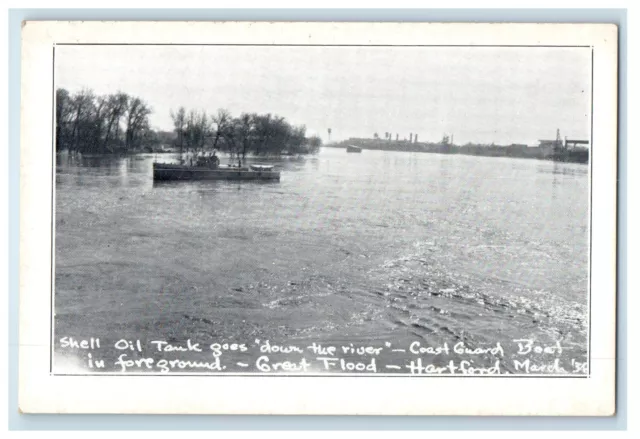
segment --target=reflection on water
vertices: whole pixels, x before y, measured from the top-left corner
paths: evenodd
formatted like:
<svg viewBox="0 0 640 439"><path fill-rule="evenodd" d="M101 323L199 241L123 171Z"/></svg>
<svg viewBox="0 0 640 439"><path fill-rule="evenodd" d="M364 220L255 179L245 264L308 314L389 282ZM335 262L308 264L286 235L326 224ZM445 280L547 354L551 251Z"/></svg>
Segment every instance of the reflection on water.
<svg viewBox="0 0 640 439"><path fill-rule="evenodd" d="M564 345L581 355L586 351L588 255L588 166L520 159L373 151L351 154L339 149L324 148L318 156L293 159L256 159L249 162L274 163L282 170L280 182L197 181L153 184L152 161L176 162L178 156L166 154L120 157L58 156L56 182L56 329L68 333L112 333L115 326L123 333L186 337L196 331L211 337L292 339L345 337L381 340L419 337L431 342L461 339L476 345L516 336L554 341L561 337Z"/></svg>

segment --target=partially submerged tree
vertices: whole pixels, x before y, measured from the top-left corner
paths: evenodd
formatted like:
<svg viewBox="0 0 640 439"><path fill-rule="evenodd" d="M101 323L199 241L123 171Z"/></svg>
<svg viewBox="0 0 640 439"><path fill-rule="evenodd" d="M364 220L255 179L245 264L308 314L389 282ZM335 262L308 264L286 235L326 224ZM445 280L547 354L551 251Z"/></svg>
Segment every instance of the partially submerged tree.
<svg viewBox="0 0 640 439"><path fill-rule="evenodd" d="M144 101L139 98L135 98L130 101L126 121L125 146L125 152L140 146L141 134L144 131L149 129L148 119L148 115L151 114L151 110Z"/></svg>
<svg viewBox="0 0 640 439"><path fill-rule="evenodd" d="M224 109L219 109L216 114L211 116L211 122L209 128L212 133L212 149L218 149L219 143L223 137L226 130L228 130L231 123L232 119L230 112Z"/></svg>
<svg viewBox="0 0 640 439"><path fill-rule="evenodd" d="M322 140L319 136L315 135L308 138L307 139L307 152L311 154L313 154L317 153L322 145Z"/></svg>
<svg viewBox="0 0 640 439"><path fill-rule="evenodd" d="M125 151L138 148L141 143L143 131L150 130L148 119L151 110L141 99L132 97L120 92L113 95L97 96L90 89L83 89L72 95L65 89L56 89L56 146L58 150L66 149L72 152L89 153L98 153L115 152L123 146ZM122 131L121 126L123 119L125 124L124 139L121 138Z"/></svg>
<svg viewBox="0 0 640 439"><path fill-rule="evenodd" d="M176 132L183 137L185 146L188 151L199 153L207 149L218 150L228 153L233 160L238 157L245 161L247 155L274 156L285 154L292 155L314 153L318 151L322 142L319 137L307 139L305 135L307 129L303 126L292 126L282 117L270 114L243 113L238 117L234 118L228 110L220 109L213 115L207 117L206 113L193 111L187 112L182 108L171 114Z"/></svg>
<svg viewBox="0 0 640 439"><path fill-rule="evenodd" d="M104 149L112 150L111 143L114 138L117 144L119 140L120 128L120 121L126 112L128 107L129 100L129 96L121 91L115 94L109 95L107 102L107 123L104 141Z"/></svg>
<svg viewBox="0 0 640 439"><path fill-rule="evenodd" d="M199 112L192 110L187 114L184 132L184 140L186 148L189 151L197 153L204 150L206 140L210 135L208 117L206 112Z"/></svg>
<svg viewBox="0 0 640 439"><path fill-rule="evenodd" d="M57 150L61 150L66 144L68 147L69 137L69 124L72 123L72 106L71 97L68 91L61 88L56 90L56 133L55 138Z"/></svg>
<svg viewBox="0 0 640 439"><path fill-rule="evenodd" d="M186 123L186 111L184 107L180 107L177 112L174 113L171 109L170 115L172 119L177 137L177 145L180 149L180 153L182 154L184 145L184 131Z"/></svg>

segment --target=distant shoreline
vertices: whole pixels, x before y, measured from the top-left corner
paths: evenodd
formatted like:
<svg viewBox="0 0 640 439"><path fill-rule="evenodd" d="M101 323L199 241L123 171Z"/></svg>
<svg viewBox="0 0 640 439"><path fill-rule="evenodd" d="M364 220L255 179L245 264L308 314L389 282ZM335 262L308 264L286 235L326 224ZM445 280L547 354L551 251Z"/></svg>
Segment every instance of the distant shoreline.
<svg viewBox="0 0 640 439"><path fill-rule="evenodd" d="M344 149L350 144L367 150L430 153L451 155L456 154L474 156L517 158L585 164L589 164L589 150L585 148L568 149L549 147L529 147L525 145L511 145L507 146L497 145L465 144L461 146L457 145L440 143L422 143L403 141L392 141L372 139L349 139L349 140L323 145L325 147Z"/></svg>

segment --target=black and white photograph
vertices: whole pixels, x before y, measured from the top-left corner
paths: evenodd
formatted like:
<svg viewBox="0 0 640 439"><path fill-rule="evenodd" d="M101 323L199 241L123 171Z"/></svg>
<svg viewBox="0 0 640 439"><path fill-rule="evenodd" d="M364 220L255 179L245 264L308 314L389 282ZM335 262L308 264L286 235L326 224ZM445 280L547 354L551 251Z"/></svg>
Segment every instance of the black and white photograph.
<svg viewBox="0 0 640 439"><path fill-rule="evenodd" d="M557 381L591 378L592 301L593 171L599 149L615 151L615 143L594 146L594 48L592 44L413 44L141 43L134 40L127 43L61 41L51 47L51 127L51 144L40 146L38 154L51 155L51 289L49 367L50 376L156 376L159 380L171 376L320 378L326 382L341 377L398 378L415 382L455 376L469 382L479 379L556 377Z"/></svg>
<svg viewBox="0 0 640 439"><path fill-rule="evenodd" d="M55 47L56 159L54 371L80 370L137 372L234 371L432 373L558 373L587 373L589 242L589 161L591 82L591 48L452 47L126 46L63 45ZM87 340L118 361L103 368L88 365ZM289 363L277 368L279 356L255 354L284 352ZM322 351L331 345L339 348L333 356Z"/></svg>

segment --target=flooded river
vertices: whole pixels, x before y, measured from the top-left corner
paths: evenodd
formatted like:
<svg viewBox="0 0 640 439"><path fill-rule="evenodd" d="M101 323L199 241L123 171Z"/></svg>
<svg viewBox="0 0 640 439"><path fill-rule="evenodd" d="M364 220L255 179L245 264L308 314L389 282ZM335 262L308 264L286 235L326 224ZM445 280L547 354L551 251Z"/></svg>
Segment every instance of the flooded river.
<svg viewBox="0 0 640 439"><path fill-rule="evenodd" d="M105 346L121 339L162 340L178 344L191 340L249 343L259 341L303 345L313 342L396 347L451 347L460 342L473 349L503 344L503 370L515 374L512 358L518 358L514 340L524 339L562 348L561 363L568 370L573 360L585 361L588 329L588 166L521 159L374 151L350 154L341 149L323 148L316 157L271 161L282 169L281 182L240 182L208 181L153 184L152 160L173 161L172 155L139 155L127 157L58 157L56 177L55 252L55 345L57 365L69 365L69 354L60 347L60 337L99 337ZM492 365L496 352L477 357L477 364ZM389 359L404 368L403 359L388 350ZM435 358L433 363L446 364L450 358Z"/></svg>

